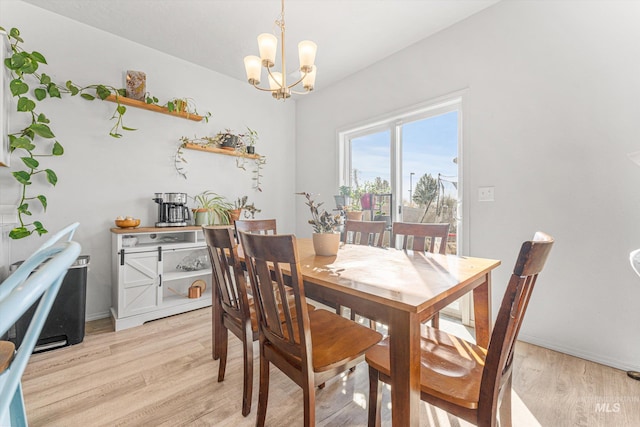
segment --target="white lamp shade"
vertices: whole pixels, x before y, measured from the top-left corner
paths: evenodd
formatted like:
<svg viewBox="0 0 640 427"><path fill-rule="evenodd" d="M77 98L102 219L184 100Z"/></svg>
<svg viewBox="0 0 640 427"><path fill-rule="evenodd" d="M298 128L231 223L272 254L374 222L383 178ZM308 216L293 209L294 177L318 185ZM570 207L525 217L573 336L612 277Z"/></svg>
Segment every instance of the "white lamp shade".
<svg viewBox="0 0 640 427"><path fill-rule="evenodd" d="M306 40L302 41L298 44L299 57L300 69L303 71L307 71L314 65L317 48L317 45L311 41Z"/></svg>
<svg viewBox="0 0 640 427"><path fill-rule="evenodd" d="M306 90L313 90L315 83L317 67L313 64L311 71L306 74L302 80L303 86Z"/></svg>
<svg viewBox="0 0 640 427"><path fill-rule="evenodd" d="M277 90L281 88L282 86L282 74L279 72L272 72L274 73L269 74L269 85L271 90Z"/></svg>
<svg viewBox="0 0 640 427"><path fill-rule="evenodd" d="M263 33L258 36L257 40L258 40L260 56L262 60L262 64L269 67L275 65L275 60L277 48L277 38L272 34L267 33Z"/></svg>
<svg viewBox="0 0 640 427"><path fill-rule="evenodd" d="M259 84L261 75L261 59L255 55L251 55L244 58L244 63L247 77L248 81L252 84Z"/></svg>

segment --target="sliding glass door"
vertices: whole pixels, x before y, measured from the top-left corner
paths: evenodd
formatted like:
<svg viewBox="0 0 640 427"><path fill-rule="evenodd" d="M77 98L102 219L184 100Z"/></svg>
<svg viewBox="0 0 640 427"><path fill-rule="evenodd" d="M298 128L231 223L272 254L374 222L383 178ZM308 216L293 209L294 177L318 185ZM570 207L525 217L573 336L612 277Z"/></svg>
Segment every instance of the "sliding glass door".
<svg viewBox="0 0 640 427"><path fill-rule="evenodd" d="M455 98L431 105L418 108L367 124L340 133L341 154L340 161L340 184L350 189L352 209L363 209L363 220L387 220L390 228L392 221L423 223L450 223L450 233L447 242L447 253L457 254L460 243L460 233L462 220L461 189L457 181L461 173L459 159L461 119L461 98ZM456 303L450 307L449 313L462 318L460 306ZM390 244L388 234L383 243Z"/></svg>

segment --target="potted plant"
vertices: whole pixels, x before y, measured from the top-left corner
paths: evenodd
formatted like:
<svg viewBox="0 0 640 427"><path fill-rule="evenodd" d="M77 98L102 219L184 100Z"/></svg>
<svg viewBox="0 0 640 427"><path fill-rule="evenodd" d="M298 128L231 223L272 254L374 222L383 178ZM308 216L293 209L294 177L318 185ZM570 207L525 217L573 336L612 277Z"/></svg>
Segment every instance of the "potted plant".
<svg viewBox="0 0 640 427"><path fill-rule="evenodd" d="M224 132L220 132L214 137L220 144L221 148L226 149L240 151L247 154L255 154L255 145L258 140L258 132L248 127L246 133L234 133L231 129L227 128Z"/></svg>
<svg viewBox="0 0 640 427"><path fill-rule="evenodd" d="M348 186L341 186L339 189L341 195L336 196L336 203L340 202L344 211L347 220L352 220L361 221L363 217L363 213L360 207L360 200Z"/></svg>
<svg viewBox="0 0 640 427"><path fill-rule="evenodd" d="M246 152L249 154L255 154L255 145L258 139L258 132L248 127L247 128L247 133L239 135L243 141L246 148Z"/></svg>
<svg viewBox="0 0 640 427"><path fill-rule="evenodd" d="M219 141L222 149L226 149L228 150L235 151L238 144L239 139L238 135L234 134L228 129L226 129L225 132L219 132L214 138Z"/></svg>
<svg viewBox="0 0 640 427"><path fill-rule="evenodd" d="M229 212L234 206L223 197L209 190L200 193L193 197L194 200L199 207L193 209L195 221L195 225L213 225L218 224L225 225L230 224L230 216Z"/></svg>
<svg viewBox="0 0 640 427"><path fill-rule="evenodd" d="M325 210L319 210L323 203L316 204L309 193L303 192L297 194L305 196L307 200L306 204L310 209L312 218L308 221L313 227L314 232L312 236L315 254L321 256L333 256L337 255L340 242L340 233L336 233L336 229L340 222L340 216L331 214Z"/></svg>
<svg viewBox="0 0 640 427"><path fill-rule="evenodd" d="M248 204L247 203L248 199L247 195L237 199L234 203L234 209L233 209L229 211L230 215L230 219L232 223L236 220L240 219L240 217L242 210L247 208Z"/></svg>

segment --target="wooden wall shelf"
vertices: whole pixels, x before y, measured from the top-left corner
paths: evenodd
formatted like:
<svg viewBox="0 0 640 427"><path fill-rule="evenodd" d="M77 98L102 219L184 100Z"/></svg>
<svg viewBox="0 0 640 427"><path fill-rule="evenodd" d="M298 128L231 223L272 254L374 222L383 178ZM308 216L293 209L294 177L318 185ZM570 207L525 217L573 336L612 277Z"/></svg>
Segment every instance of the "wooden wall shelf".
<svg viewBox="0 0 640 427"><path fill-rule="evenodd" d="M231 156L240 157L244 157L250 159L259 159L261 155L255 154L244 154L240 152L236 151L221 149L222 148L211 147L190 143L186 143L184 148L201 151Z"/></svg>
<svg viewBox="0 0 640 427"><path fill-rule="evenodd" d="M184 112L170 112L167 108L152 104L148 104L144 101L140 101L125 97L119 95L116 102L116 95L110 95L104 100L116 103L118 102L124 105L148 110L161 113L194 121L198 121L198 122L203 120L203 116L198 115Z"/></svg>

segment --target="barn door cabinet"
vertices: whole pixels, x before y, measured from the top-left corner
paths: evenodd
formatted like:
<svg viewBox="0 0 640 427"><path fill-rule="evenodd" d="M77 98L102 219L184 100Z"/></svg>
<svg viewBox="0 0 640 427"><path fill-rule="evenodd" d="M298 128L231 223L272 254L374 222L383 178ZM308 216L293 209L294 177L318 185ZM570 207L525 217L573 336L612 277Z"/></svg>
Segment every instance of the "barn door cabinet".
<svg viewBox="0 0 640 427"><path fill-rule="evenodd" d="M149 227L132 229L112 228L112 300L111 315L116 331L141 325L145 322L208 306L212 303L211 270L201 227L188 227L162 228ZM206 289L200 298L188 298L188 288L195 282L202 280L206 283Z"/></svg>

